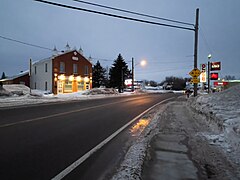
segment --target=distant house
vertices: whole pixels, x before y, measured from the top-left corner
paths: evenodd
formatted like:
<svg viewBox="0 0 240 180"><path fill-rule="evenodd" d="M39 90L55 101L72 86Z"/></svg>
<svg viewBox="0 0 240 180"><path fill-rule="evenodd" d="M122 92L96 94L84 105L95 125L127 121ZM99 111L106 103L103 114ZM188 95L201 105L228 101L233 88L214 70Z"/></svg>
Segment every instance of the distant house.
<svg viewBox="0 0 240 180"><path fill-rule="evenodd" d="M25 71L11 77L8 77L4 79L1 79L0 82L2 82L2 84L22 84L27 86L30 87L30 84L29 71Z"/></svg>
<svg viewBox="0 0 240 180"><path fill-rule="evenodd" d="M31 65L31 75L30 79L31 89L35 89L47 91L51 92L55 94L68 93L81 91L92 88L92 63L87 59L83 56L81 51L73 50L68 50L62 53L57 54L57 50L53 56L36 62Z"/></svg>

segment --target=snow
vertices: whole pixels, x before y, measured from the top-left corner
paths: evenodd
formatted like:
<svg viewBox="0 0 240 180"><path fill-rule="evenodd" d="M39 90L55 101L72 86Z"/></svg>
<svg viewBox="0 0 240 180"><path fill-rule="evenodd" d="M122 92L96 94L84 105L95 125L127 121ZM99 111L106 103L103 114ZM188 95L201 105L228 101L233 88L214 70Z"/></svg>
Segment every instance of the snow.
<svg viewBox="0 0 240 180"><path fill-rule="evenodd" d="M30 94L30 90L27 86L19 84L12 84L10 85L3 85L3 89L0 89L0 107L10 107L22 105L26 105L43 103L54 102L66 101L81 100L93 99L104 98L109 97L124 96L143 93L182 93L182 91L175 92L167 90L137 90L134 92L130 92L118 93L117 89L111 88L94 88L90 90L87 90L79 92L62 94L54 95L50 93L47 91L35 90L31 90Z"/></svg>
<svg viewBox="0 0 240 180"><path fill-rule="evenodd" d="M239 155L240 151L240 85L236 85L224 91L211 94L207 95L203 94L194 98L189 98L189 104L197 113L202 114L204 119L206 120L210 127L214 130L215 134L202 134L208 140L210 144L222 147L225 152L231 153L236 162L240 164L240 159Z"/></svg>
<svg viewBox="0 0 240 180"><path fill-rule="evenodd" d="M208 123L209 127L214 130L212 134L206 133L199 134L207 139L210 145L221 147L224 151L232 156L236 163L240 163L240 157L239 159L240 149L240 85L238 85L221 92L210 94L199 93L198 97L192 97L188 99L188 105L193 109L195 114L201 114L203 119ZM7 107L32 104L53 102L66 101L91 99L111 97L114 97L122 95L132 95L138 92L130 92L118 93L116 89L99 88L75 93L54 95L44 91L32 90L32 94L29 94L30 90L22 85L3 85L4 89L0 89L0 107ZM141 179L141 172L144 160L146 156L146 150L151 139L154 136L158 118L164 110L165 105L162 105L162 108L157 110L154 117L141 134L137 141L128 151L118 172L112 179ZM159 90L144 90L144 92L153 93L183 93L183 91L166 91L157 89ZM23 91L22 96L14 93L20 91Z"/></svg>
<svg viewBox="0 0 240 180"><path fill-rule="evenodd" d="M35 90L31 90L31 94L29 88L23 85L15 84L13 85L4 85L2 90L1 88L0 93L0 107L9 107L22 105L26 105L43 103L54 102L67 101L80 100L93 99L111 97L123 95L128 95L133 93L127 93L119 94L115 89L111 88L100 88L73 93L63 94L53 95L53 94L48 92L48 91Z"/></svg>

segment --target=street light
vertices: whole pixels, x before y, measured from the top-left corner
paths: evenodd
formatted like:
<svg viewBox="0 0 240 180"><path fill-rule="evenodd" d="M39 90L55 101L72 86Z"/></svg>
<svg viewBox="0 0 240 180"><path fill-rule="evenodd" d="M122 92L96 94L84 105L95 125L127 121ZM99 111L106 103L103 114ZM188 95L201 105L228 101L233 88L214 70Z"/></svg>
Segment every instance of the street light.
<svg viewBox="0 0 240 180"><path fill-rule="evenodd" d="M147 63L147 61L146 60L142 60L141 62L136 64L135 66L134 63L134 58L132 58L132 92L134 92L134 67L140 64L141 66L145 66Z"/></svg>
<svg viewBox="0 0 240 180"><path fill-rule="evenodd" d="M210 63L211 65L210 60L212 56L210 53L208 56L208 95L210 92Z"/></svg>

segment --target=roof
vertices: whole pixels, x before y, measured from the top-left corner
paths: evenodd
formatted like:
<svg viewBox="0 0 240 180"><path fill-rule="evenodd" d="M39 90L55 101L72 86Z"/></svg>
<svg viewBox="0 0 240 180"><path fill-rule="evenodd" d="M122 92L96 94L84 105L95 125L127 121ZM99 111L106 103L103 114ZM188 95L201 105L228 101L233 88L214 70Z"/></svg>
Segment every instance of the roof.
<svg viewBox="0 0 240 180"><path fill-rule="evenodd" d="M61 56L68 53L76 51L76 52L82 56L88 61L92 64L91 62L80 53L79 52L78 50L74 49L73 50L65 51L60 51L62 52L58 51L58 54L52 56L47 58L45 58L41 60L34 62L33 65L36 64L45 62L53 59L54 58Z"/></svg>
<svg viewBox="0 0 240 180"><path fill-rule="evenodd" d="M0 82L2 82L12 80L23 76L29 74L29 70L27 70L25 71L13 76L5 78L6 79L1 79Z"/></svg>

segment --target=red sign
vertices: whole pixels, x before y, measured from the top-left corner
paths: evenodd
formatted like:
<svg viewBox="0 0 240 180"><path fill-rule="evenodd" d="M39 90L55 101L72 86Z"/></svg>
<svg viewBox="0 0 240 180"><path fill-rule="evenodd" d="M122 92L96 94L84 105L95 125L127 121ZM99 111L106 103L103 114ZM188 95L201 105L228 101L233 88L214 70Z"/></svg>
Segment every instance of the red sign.
<svg viewBox="0 0 240 180"><path fill-rule="evenodd" d="M216 71L221 70L221 62L211 62L210 65L210 70L212 71Z"/></svg>
<svg viewBox="0 0 240 180"><path fill-rule="evenodd" d="M218 73L211 73L211 80L218 80Z"/></svg>
<svg viewBox="0 0 240 180"><path fill-rule="evenodd" d="M204 73L206 70L206 64L201 64L201 69Z"/></svg>
<svg viewBox="0 0 240 180"><path fill-rule="evenodd" d="M228 82L219 82L215 81L214 84L214 86L227 86L228 84Z"/></svg>

